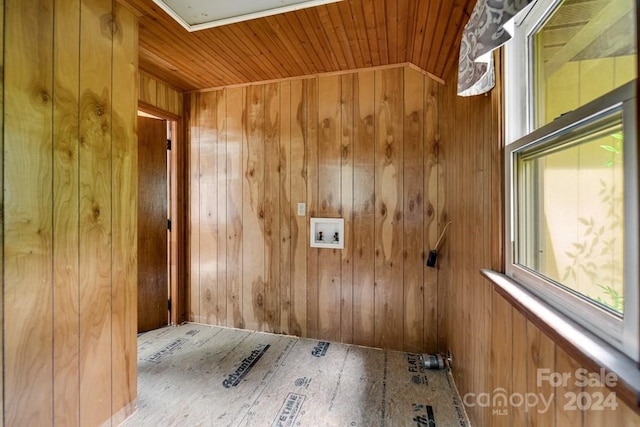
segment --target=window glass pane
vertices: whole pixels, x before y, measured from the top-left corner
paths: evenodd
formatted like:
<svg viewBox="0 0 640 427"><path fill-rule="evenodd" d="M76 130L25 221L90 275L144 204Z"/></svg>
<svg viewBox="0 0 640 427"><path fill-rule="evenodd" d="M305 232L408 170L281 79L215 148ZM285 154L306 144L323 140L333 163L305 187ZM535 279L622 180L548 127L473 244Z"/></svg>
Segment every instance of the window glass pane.
<svg viewBox="0 0 640 427"><path fill-rule="evenodd" d="M619 109L603 117L579 126L560 136L517 153L516 230L516 262L578 295L619 315L623 313L623 261L624 235L623 212L624 208L623 187L623 136L622 115Z"/></svg>
<svg viewBox="0 0 640 427"><path fill-rule="evenodd" d="M562 114L575 109L634 79L637 75L636 61L635 9L633 0L564 0L532 36L533 72L533 112L535 129L550 122Z"/></svg>

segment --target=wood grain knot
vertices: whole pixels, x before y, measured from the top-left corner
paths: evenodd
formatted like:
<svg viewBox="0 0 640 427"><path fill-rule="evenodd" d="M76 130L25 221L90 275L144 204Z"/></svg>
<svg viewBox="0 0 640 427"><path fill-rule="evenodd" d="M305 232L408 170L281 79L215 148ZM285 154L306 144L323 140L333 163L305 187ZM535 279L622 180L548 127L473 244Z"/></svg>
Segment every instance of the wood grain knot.
<svg viewBox="0 0 640 427"><path fill-rule="evenodd" d="M420 117L417 111L413 111L410 116L410 120L415 123L418 123Z"/></svg>
<svg viewBox="0 0 640 427"><path fill-rule="evenodd" d="M51 98L50 94L46 91L45 90L41 90L39 94L40 100L45 104L49 102Z"/></svg>
<svg viewBox="0 0 640 427"><path fill-rule="evenodd" d="M341 154L342 159L348 159L350 150L349 151L349 146L348 144L346 145L342 145Z"/></svg>
<svg viewBox="0 0 640 427"><path fill-rule="evenodd" d="M402 218L402 213L400 212L396 212L395 216L395 220L399 222Z"/></svg>
<svg viewBox="0 0 640 427"><path fill-rule="evenodd" d="M120 25L112 13L106 13L101 18L101 33L106 37L113 39L117 35L121 33Z"/></svg>
<svg viewBox="0 0 640 427"><path fill-rule="evenodd" d="M364 123L366 127L372 127L374 122L372 115L367 115L364 119Z"/></svg>
<svg viewBox="0 0 640 427"><path fill-rule="evenodd" d="M438 157L439 151L439 143L437 142L433 145L432 154L436 159ZM439 136L436 136L436 139L439 139Z"/></svg>
<svg viewBox="0 0 640 427"><path fill-rule="evenodd" d="M258 214L259 216L259 218L263 219L265 216L264 210L262 209L261 209Z"/></svg>
<svg viewBox="0 0 640 427"><path fill-rule="evenodd" d="M250 169L247 173L248 176L252 178L252 176L253 178L255 174L255 170L254 169Z"/></svg>
<svg viewBox="0 0 640 427"><path fill-rule="evenodd" d="M381 207L380 211L381 215L386 216L387 211L386 206L383 202L381 205Z"/></svg>
<svg viewBox="0 0 640 427"><path fill-rule="evenodd" d="M92 210L92 215L94 220L97 221L99 218L101 213L99 207L95 206Z"/></svg>
<svg viewBox="0 0 640 427"><path fill-rule="evenodd" d="M393 142L388 142L385 147L385 156L387 160L388 160L392 159L393 155L393 148L392 143ZM392 141L393 137L390 137L391 141Z"/></svg>
<svg viewBox="0 0 640 427"><path fill-rule="evenodd" d="M326 129L331 127L331 120L327 118L325 118L322 122L321 126Z"/></svg>
<svg viewBox="0 0 640 427"><path fill-rule="evenodd" d="M432 217L434 213L434 210L432 205L430 203L429 206L427 209L427 215L428 217Z"/></svg>

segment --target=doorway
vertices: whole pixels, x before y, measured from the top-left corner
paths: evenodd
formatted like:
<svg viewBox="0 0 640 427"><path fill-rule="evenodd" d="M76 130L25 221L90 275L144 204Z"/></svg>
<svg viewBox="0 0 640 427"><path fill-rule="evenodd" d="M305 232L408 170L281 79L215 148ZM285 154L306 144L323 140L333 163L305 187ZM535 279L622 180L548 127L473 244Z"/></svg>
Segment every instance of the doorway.
<svg viewBox="0 0 640 427"><path fill-rule="evenodd" d="M175 121L153 115L139 110L138 119L138 333L163 327L175 322L176 317L172 310L172 304L177 277L176 272L177 245L172 221L176 206L174 194L175 188L175 158L171 147L177 136L177 125Z"/></svg>

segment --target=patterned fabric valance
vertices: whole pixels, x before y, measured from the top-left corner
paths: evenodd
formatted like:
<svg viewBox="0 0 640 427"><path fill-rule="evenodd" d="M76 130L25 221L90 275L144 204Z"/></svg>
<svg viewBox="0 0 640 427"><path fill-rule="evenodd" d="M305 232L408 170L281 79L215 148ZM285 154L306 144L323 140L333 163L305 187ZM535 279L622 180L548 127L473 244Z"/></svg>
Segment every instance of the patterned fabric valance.
<svg viewBox="0 0 640 427"><path fill-rule="evenodd" d="M458 84L458 96L468 96L480 94L487 92L495 86L492 51L499 47L512 37L504 28L504 25L520 11L534 0L478 0L468 22L463 31L459 59Z"/></svg>

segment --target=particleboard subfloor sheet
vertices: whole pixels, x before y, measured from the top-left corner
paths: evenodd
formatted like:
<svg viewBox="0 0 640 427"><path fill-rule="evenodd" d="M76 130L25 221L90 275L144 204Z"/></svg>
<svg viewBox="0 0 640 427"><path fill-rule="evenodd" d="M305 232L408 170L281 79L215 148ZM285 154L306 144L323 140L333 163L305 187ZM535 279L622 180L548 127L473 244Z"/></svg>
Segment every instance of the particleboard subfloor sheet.
<svg viewBox="0 0 640 427"><path fill-rule="evenodd" d="M398 426L468 426L466 414L449 372L442 370L426 370L420 364L418 354L385 350L272 334L195 324L187 324L176 327L169 327L145 333L138 337L138 410L122 425L127 426Z"/></svg>

